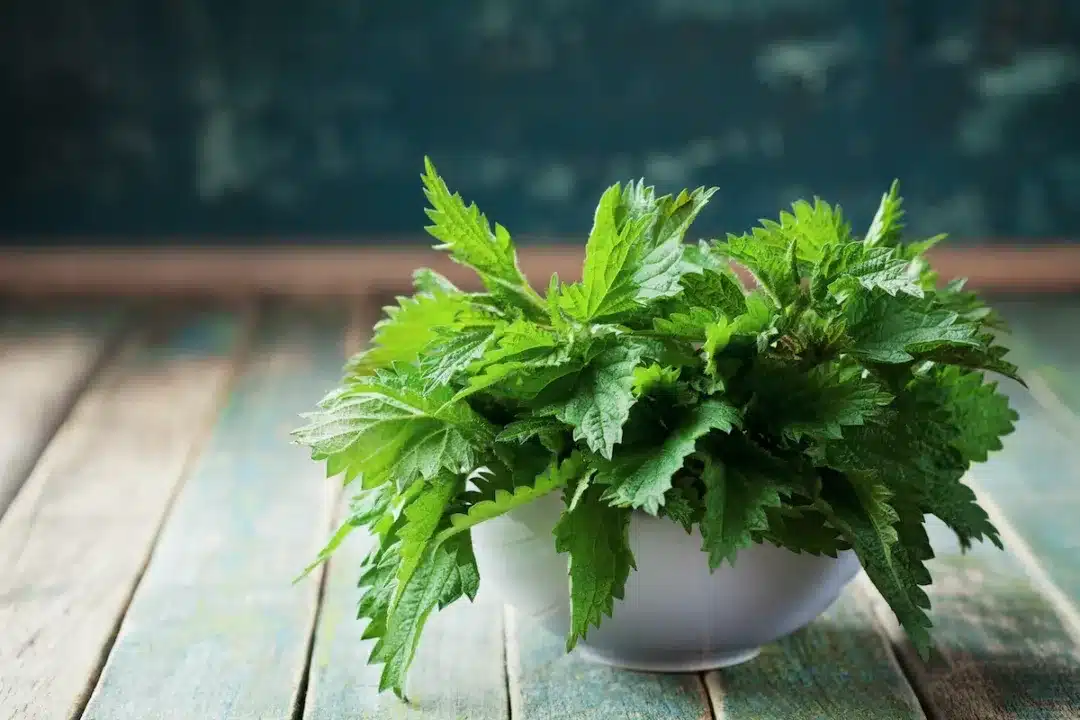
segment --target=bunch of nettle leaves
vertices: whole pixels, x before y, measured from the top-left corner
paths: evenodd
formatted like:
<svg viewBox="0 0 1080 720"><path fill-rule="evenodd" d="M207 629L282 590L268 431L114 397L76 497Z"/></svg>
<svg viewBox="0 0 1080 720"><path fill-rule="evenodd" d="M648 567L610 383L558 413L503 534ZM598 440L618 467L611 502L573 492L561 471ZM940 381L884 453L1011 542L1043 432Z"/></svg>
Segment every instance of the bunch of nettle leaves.
<svg viewBox="0 0 1080 720"><path fill-rule="evenodd" d="M325 560L353 527L366 527L379 541L362 566L360 616L369 620L364 637L377 639L369 662L384 664L381 687L402 694L403 680L429 613L479 589L469 528L559 489L566 504L552 541L567 556L572 611L568 648L613 610L635 565L627 537L633 511L665 517L703 536L702 560L715 569L752 543L768 542L798 552L830 555L851 548L915 644L924 653L929 647L925 560L932 557L923 515L937 515L969 546L973 539L1001 540L961 476L1011 432L1016 416L981 369L1019 378L990 333L999 320L976 296L953 283L940 288L921 254L939 239L901 243L901 201L893 185L863 238L854 237L837 206L803 202L745 235L691 245L683 235L714 191L703 189L658 198L643 182L611 186L601 196L587 243L582 282L564 283L552 276L545 295L537 294L519 270L509 232L451 193L429 161L424 176L432 234L456 261L475 269L487 291L466 293L429 269L415 274L415 292L377 324L370 348L349 360L341 386L325 397L296 435L333 474L362 485L350 516L315 563ZM732 261L752 273L757 286L746 290L731 269Z"/></svg>

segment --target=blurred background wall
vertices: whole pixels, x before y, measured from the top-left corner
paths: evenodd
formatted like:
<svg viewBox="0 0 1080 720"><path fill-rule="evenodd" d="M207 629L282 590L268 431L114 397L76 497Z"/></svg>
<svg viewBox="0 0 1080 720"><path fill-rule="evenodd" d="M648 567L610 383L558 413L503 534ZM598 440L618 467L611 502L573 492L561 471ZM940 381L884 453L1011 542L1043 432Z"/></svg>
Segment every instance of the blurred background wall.
<svg viewBox="0 0 1080 720"><path fill-rule="evenodd" d="M900 178L914 232L950 232L953 244L1070 242L1080 236L1080 3L1069 0L531 0L400 0L396 2L244 0L7 0L0 13L0 233L6 245L217 243L221 244L425 242L419 176L423 154L430 154L451 184L516 233L557 236L586 230L600 189L616 180L642 176L665 191L708 183L722 189L697 228L700 234L743 228L801 196L816 194L843 205L861 228L892 177Z"/></svg>

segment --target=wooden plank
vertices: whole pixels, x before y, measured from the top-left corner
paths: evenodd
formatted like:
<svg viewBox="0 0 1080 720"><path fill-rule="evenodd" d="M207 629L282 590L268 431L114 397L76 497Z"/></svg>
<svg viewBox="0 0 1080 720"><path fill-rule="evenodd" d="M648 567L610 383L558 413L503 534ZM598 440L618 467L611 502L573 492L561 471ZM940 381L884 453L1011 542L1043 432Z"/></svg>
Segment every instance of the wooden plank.
<svg viewBox="0 0 1080 720"><path fill-rule="evenodd" d="M1013 556L981 543L966 554L961 553L953 533L936 521L927 524L939 557L929 563L935 582L927 589L934 605L931 615L936 651L928 663L918 659L883 604L878 605L879 615L891 631L910 675L916 682L921 697L937 717L955 720L1042 720L1080 717L1080 650L1077 633L1033 583L1026 566ZM1007 526L1002 533L1008 543L1010 534Z"/></svg>
<svg viewBox="0 0 1080 720"><path fill-rule="evenodd" d="M1080 452L1075 435L1067 435L1048 413L1030 394L1014 383L1003 381L1002 386L1020 417L1013 434L1004 439L1005 449L992 456L989 462L972 468L975 486L983 492L985 502L993 505L995 512L1014 528L1024 546L1032 552L1037 572L1044 574L1067 599L1075 614L1080 617L1075 608L1080 607L1080 513Z"/></svg>
<svg viewBox="0 0 1080 720"><path fill-rule="evenodd" d="M0 323L0 426L0 518L4 514L19 488L26 479L51 437L102 358L119 324L120 314L117 309L92 310L87 312L17 308Z"/></svg>
<svg viewBox="0 0 1080 720"><path fill-rule="evenodd" d="M564 654L565 639L541 629L532 619L520 616L507 609L507 660L512 718L516 720L610 720L628 718L643 720L680 720L712 717L702 677L697 674L653 674L624 671L580 658L576 653Z"/></svg>
<svg viewBox="0 0 1080 720"><path fill-rule="evenodd" d="M356 620L358 566L372 544L371 538L354 533L329 563L328 580L319 619L311 667L304 720L336 720L341 717L380 720L455 720L462 718L497 720L508 717L503 641L502 607L478 601L475 605L464 599L433 615L426 626L408 680L409 706L388 693L378 694L378 683L381 666L366 665L373 643L360 639L365 622ZM343 502L342 513L348 508Z"/></svg>
<svg viewBox="0 0 1080 720"><path fill-rule="evenodd" d="M508 715L503 640L502 607L480 602L475 605L463 600L430 617L409 676L410 706L388 694L377 693L380 668L366 666L373 642L360 639L365 623L356 619L356 607L360 593L356 586L359 565L372 544L372 539L357 532L344 543L328 565L309 675L304 720L335 720L342 717L357 718L432 720L467 718L498 720ZM362 347L380 310L371 304L354 307L345 346L350 354ZM338 522L346 516L351 490L342 496L337 514Z"/></svg>
<svg viewBox="0 0 1080 720"><path fill-rule="evenodd" d="M724 720L865 720L915 720L924 717L917 698L896 662L887 640L880 629L868 599L857 587L849 587L834 606L808 627L781 641L763 649L758 658L742 665L708 673L705 677L715 716Z"/></svg>
<svg viewBox="0 0 1080 720"><path fill-rule="evenodd" d="M300 296L357 296L373 292L409 292L411 272L419 265L432 267L464 287L477 287L475 273L451 262L446 254L429 250L427 238L390 237L379 240L379 246L349 247L347 243L320 247L303 238L288 246L253 249L228 248L226 243L207 240L204 248L176 247L165 249L112 249L16 250L0 251L0 285L10 292L28 294L56 293L148 295L265 293ZM944 281L958 277L968 277L970 287L988 290L1051 292L1080 288L1080 246L1073 244L1034 246L996 241L991 246L977 243L938 247L930 252L931 261ZM567 282L580 278L584 250L579 240L569 242L543 238L520 238L519 258L523 270L534 284L543 288L554 271Z"/></svg>
<svg viewBox="0 0 1080 720"><path fill-rule="evenodd" d="M209 314L144 333L129 341L76 404L0 523L0 717L27 720L64 720L78 716L146 560L162 519L192 453L202 440L232 369L231 355L238 344L240 323L235 315Z"/></svg>
<svg viewBox="0 0 1080 720"><path fill-rule="evenodd" d="M1063 423L1068 434L1080 433L1080 334L1076 330L1080 325L1080 295L1050 295L1040 297L994 299L993 304L1010 325L1011 335L1005 342L1015 350L1010 357L1021 367L1037 400L1051 413L1053 419Z"/></svg>
<svg viewBox="0 0 1080 720"><path fill-rule="evenodd" d="M304 449L290 442L289 431L299 424L298 413L310 408L337 381L343 358L344 317L340 312L311 309L275 312L259 327L251 354L207 446L178 497L144 577L132 602L83 718L291 718L300 699L318 597L318 583L294 587L291 582L316 553L328 530L333 504L330 484Z"/></svg>

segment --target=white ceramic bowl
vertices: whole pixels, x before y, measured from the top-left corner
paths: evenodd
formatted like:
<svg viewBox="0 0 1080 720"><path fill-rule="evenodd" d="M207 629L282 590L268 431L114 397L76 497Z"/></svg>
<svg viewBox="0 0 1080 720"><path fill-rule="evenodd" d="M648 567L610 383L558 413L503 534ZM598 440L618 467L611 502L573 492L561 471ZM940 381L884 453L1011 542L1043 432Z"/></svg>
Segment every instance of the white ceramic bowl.
<svg viewBox="0 0 1080 720"><path fill-rule="evenodd" d="M739 552L734 563L710 573L699 532L689 533L672 521L636 512L631 522L630 541L638 569L630 573L624 600L616 601L613 617L605 617L599 628L591 628L577 649L588 658L628 669L657 672L701 671L736 664L755 657L761 646L796 631L826 610L861 569L855 554L849 551L834 558L798 554L769 545L756 545ZM483 594L512 606L518 614L536 617L548 630L565 636L569 626L569 598L566 554L556 554L552 532L563 505L558 493L553 493L510 513L477 525L472 532Z"/></svg>

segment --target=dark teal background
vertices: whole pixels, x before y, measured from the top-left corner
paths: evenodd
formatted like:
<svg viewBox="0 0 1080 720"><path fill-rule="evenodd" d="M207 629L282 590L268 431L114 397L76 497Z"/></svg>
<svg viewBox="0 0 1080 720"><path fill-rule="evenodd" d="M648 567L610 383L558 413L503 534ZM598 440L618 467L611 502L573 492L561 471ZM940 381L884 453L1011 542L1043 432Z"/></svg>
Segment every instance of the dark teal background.
<svg viewBox="0 0 1080 720"><path fill-rule="evenodd" d="M451 184L515 233L572 234L587 230L595 200L607 183L641 175L664 191L707 183L722 189L696 228L701 235L743 228L801 196L816 194L843 205L861 229L892 177L900 177L914 232L952 232L955 241L1039 242L1080 237L1080 1L802 0L595 0L352 2L256 0L7 0L0 11L0 228L5 243L62 243L96 236L101 243L251 242L372 242L404 234L419 243L423 202L418 178L426 152Z"/></svg>

